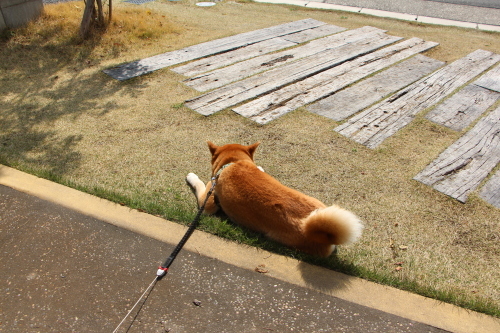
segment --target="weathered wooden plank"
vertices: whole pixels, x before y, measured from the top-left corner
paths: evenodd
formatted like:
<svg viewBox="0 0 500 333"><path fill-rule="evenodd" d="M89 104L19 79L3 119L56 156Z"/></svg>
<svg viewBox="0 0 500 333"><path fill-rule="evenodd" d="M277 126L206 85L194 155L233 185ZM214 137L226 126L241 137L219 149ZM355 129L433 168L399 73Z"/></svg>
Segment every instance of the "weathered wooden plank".
<svg viewBox="0 0 500 333"><path fill-rule="evenodd" d="M308 41L346 30L345 28L332 25L324 25L322 26L275 38L252 44L230 51L220 54L200 59L178 67L172 68L171 70L185 76L193 76L197 75L233 64L238 62L286 48L294 46L300 43Z"/></svg>
<svg viewBox="0 0 500 333"><path fill-rule="evenodd" d="M376 102L418 80L444 65L444 62L442 62L419 54L413 57L387 69L348 88L337 92L331 96L322 99L307 107L308 111L327 117L336 121L340 121L349 117Z"/></svg>
<svg viewBox="0 0 500 333"><path fill-rule="evenodd" d="M475 82L475 84L485 88L488 89L498 92L500 92L500 65L494 68L486 73L480 78Z"/></svg>
<svg viewBox="0 0 500 333"><path fill-rule="evenodd" d="M346 30L346 28L328 24L327 24L314 28L305 30L291 34L283 36L282 38L289 41L299 44L318 38L326 36Z"/></svg>
<svg viewBox="0 0 500 333"><path fill-rule="evenodd" d="M421 172L413 178L437 190L462 202L465 202L470 192L474 190L485 178L500 161L500 107L499 107L477 123L474 127L442 153Z"/></svg>
<svg viewBox="0 0 500 333"><path fill-rule="evenodd" d="M493 176L483 187L480 192L480 197L495 207L500 208L500 169Z"/></svg>
<svg viewBox="0 0 500 333"><path fill-rule="evenodd" d="M191 62L182 66L171 68L172 71L185 76L193 76L208 72L218 68L224 67L232 64L241 61L261 55L297 45L296 43L287 40L281 37L275 38L256 43L230 51Z"/></svg>
<svg viewBox="0 0 500 333"><path fill-rule="evenodd" d="M194 110L204 115L209 115L226 108L276 89L288 84L298 81L357 57L399 40L401 38L382 34L379 38L375 38L369 41L363 40L348 44L338 48L332 49L328 49L314 55L251 77L244 80L230 84L190 100L186 101L185 105Z"/></svg>
<svg viewBox="0 0 500 333"><path fill-rule="evenodd" d="M258 73L313 55L326 50L335 48L364 39L373 38L373 34L379 35L386 31L376 28L368 26L347 31L334 35L314 40L308 44L291 49L276 53L257 57L201 75L185 80L185 84L199 91L208 91L245 78Z"/></svg>
<svg viewBox="0 0 500 333"><path fill-rule="evenodd" d="M417 113L437 103L463 85L500 60L500 56L491 52L482 50L476 50L470 54L442 68L391 96L385 100L356 115L335 129L339 133L371 148L375 148L387 138L411 122Z"/></svg>
<svg viewBox="0 0 500 333"><path fill-rule="evenodd" d="M346 30L345 28L327 24L319 27L310 29L260 42L217 55L195 61L179 67L170 69L177 73L187 76L193 76L197 75L233 64L241 61L273 52L285 48L294 46L298 44Z"/></svg>
<svg viewBox="0 0 500 333"><path fill-rule="evenodd" d="M406 58L428 49L437 45L437 43L424 41L418 38L413 38L407 40L345 63L341 65L308 78L304 80L280 89L234 109L234 111L247 117L261 124L264 124L280 116L308 103L313 102L321 98L329 95L369 75Z"/></svg>
<svg viewBox="0 0 500 333"><path fill-rule="evenodd" d="M257 30L231 36L199 44L136 61L112 68L104 70L103 72L118 80L125 80L148 73L166 67L234 49L261 41L325 25L326 23L312 19L305 19Z"/></svg>
<svg viewBox="0 0 500 333"><path fill-rule="evenodd" d="M500 98L500 93L478 86L474 84L470 84L448 99L434 109L426 115L426 118L436 123L450 128L459 132L468 126L482 114Z"/></svg>

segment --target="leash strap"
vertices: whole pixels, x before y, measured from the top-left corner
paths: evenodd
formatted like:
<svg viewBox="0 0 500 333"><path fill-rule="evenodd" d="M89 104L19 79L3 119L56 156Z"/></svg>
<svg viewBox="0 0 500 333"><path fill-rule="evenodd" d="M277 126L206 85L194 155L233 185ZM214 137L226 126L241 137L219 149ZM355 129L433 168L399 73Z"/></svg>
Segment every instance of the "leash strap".
<svg viewBox="0 0 500 333"><path fill-rule="evenodd" d="M172 264L176 257L198 225L202 213L209 198L213 192L219 175L212 177L212 184L210 189L204 201L203 205L199 208L198 212L193 221L190 225L188 229L181 240L175 248L171 254L165 261L157 270L157 276L160 280L167 272L171 264Z"/></svg>
<svg viewBox="0 0 500 333"><path fill-rule="evenodd" d="M200 207L196 216L181 240L175 248L171 254L166 260L163 265L158 268L157 275L150 285L146 289L139 299L118 325L112 333L116 333L121 326L141 300L145 297L144 301L138 311L136 315L140 312L140 309L155 286L157 281L161 279L167 272L169 268L182 248L196 228L199 223L200 218L202 213L209 198L212 194L214 190L219 174L212 177L212 184L210 189L206 197L202 206ZM128 333L128 329L132 326L134 319L127 330Z"/></svg>
<svg viewBox="0 0 500 333"><path fill-rule="evenodd" d="M144 292L122 320L118 325L112 333L116 333L121 326L135 308L139 303L145 296L147 297L152 290L154 286L158 280L158 276L157 278L156 276L152 283L148 286ZM127 333L133 323L133 320L127 330ZM137 312L136 317L137 315L140 312ZM142 304L141 307L142 309Z"/></svg>

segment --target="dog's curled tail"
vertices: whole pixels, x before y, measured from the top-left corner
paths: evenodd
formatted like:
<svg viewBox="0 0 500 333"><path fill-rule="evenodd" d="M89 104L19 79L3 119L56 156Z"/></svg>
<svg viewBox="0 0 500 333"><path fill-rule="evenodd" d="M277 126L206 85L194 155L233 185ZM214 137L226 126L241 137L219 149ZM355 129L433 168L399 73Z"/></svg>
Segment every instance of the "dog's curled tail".
<svg viewBox="0 0 500 333"><path fill-rule="evenodd" d="M363 225L357 216L351 212L335 205L329 207L318 209L312 212L304 221L304 229L306 236L312 241L322 244L344 245L354 242L361 236Z"/></svg>

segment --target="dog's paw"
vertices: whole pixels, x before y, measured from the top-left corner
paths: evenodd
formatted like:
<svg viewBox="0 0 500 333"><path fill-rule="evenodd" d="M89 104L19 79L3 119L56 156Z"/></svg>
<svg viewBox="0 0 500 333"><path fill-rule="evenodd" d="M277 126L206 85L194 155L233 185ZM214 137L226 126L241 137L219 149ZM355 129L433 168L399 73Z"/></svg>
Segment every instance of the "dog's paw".
<svg viewBox="0 0 500 333"><path fill-rule="evenodd" d="M191 172L186 176L186 182L191 188L195 189L198 184L203 184L203 183L197 175Z"/></svg>
<svg viewBox="0 0 500 333"><path fill-rule="evenodd" d="M186 182L193 187L199 182L201 182L201 181L197 175L193 173L189 173L186 177Z"/></svg>
<svg viewBox="0 0 500 333"><path fill-rule="evenodd" d="M261 166L257 166L257 167L260 171L265 172L263 168Z"/></svg>

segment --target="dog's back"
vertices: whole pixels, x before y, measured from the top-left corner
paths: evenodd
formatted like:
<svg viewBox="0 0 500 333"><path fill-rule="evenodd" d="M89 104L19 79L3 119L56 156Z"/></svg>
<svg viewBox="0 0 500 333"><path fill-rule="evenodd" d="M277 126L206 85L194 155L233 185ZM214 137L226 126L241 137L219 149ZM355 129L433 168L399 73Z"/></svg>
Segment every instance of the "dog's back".
<svg viewBox="0 0 500 333"><path fill-rule="evenodd" d="M268 174L259 170L253 162L247 161L240 161L231 165L222 172L216 187L216 193L221 207L227 215L239 223L253 229L258 229L266 234L282 227L286 229L290 228L290 222L297 224L302 219L306 217L315 209L325 207L320 201L285 186Z"/></svg>
<svg viewBox="0 0 500 333"><path fill-rule="evenodd" d="M319 200L287 187L266 173L259 170L252 161L240 161L232 164L222 172L216 189L216 193L221 208L231 219L237 223L264 234L275 240L309 253L327 256L332 252L332 245L348 244L359 237L362 228L361 224L355 215L337 206L327 207Z"/></svg>

